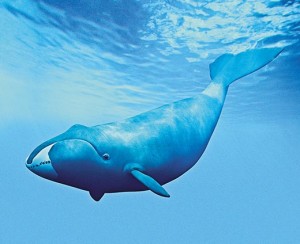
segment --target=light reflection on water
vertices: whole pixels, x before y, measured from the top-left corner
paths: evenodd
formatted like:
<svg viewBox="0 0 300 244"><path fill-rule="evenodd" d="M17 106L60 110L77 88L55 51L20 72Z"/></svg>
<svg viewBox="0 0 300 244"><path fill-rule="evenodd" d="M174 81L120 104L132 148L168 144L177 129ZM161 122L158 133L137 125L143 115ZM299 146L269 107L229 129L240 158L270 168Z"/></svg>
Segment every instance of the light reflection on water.
<svg viewBox="0 0 300 244"><path fill-rule="evenodd" d="M208 1L201 3L194 1L87 1L83 4L79 1L55 1L41 0L39 1L3 1L0 6L1 29L5 35L0 36L1 59L0 64L2 89L0 99L1 104L10 104L10 108L1 105L0 111L5 115L6 122L18 118L31 120L37 117L92 124L124 118L175 100L196 95L209 83L209 72L208 65L218 56L226 52L238 52L249 48L278 46L286 48L284 53L266 68L234 84L229 92L223 118L230 121L246 120L251 116L256 121L260 120L277 121L283 118L299 119L300 115L297 105L300 97L300 86L296 68L299 63L299 32L300 6L298 1L277 1L251 2L229 1L221 4L217 1Z"/></svg>

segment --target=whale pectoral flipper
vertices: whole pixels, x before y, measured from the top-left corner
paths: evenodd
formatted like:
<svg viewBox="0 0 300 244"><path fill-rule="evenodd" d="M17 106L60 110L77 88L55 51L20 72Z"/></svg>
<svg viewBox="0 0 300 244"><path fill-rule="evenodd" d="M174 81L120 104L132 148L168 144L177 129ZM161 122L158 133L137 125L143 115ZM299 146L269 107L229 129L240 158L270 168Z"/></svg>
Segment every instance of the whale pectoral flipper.
<svg viewBox="0 0 300 244"><path fill-rule="evenodd" d="M104 193L102 192L91 190L89 192L91 197L96 201L98 201L103 197Z"/></svg>
<svg viewBox="0 0 300 244"><path fill-rule="evenodd" d="M161 196L166 197L170 197L170 196L167 192L156 180L149 176L145 174L138 170L135 169L130 172L138 181L139 181L153 192Z"/></svg>

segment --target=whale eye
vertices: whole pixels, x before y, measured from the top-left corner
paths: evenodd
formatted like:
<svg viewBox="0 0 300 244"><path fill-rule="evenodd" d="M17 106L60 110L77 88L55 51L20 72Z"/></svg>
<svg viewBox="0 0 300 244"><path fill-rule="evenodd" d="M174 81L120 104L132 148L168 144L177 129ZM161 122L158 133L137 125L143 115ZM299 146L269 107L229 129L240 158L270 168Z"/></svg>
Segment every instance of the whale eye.
<svg viewBox="0 0 300 244"><path fill-rule="evenodd" d="M102 156L103 159L105 160L109 160L110 159L110 155L108 153L104 153Z"/></svg>

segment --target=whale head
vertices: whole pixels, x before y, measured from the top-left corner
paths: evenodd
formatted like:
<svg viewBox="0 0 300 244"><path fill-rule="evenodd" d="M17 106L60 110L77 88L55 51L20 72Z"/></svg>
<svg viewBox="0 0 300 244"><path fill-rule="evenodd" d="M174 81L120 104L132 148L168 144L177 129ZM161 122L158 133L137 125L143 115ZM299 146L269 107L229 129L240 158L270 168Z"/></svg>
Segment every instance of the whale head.
<svg viewBox="0 0 300 244"><path fill-rule="evenodd" d="M106 174L109 164L110 155L107 152L100 155L97 150L89 141L81 139L68 139L64 138L52 143L53 139L50 140L37 147L26 160L26 167L37 175L50 180L86 190L90 190L95 184L100 188L102 181L104 185Z"/></svg>

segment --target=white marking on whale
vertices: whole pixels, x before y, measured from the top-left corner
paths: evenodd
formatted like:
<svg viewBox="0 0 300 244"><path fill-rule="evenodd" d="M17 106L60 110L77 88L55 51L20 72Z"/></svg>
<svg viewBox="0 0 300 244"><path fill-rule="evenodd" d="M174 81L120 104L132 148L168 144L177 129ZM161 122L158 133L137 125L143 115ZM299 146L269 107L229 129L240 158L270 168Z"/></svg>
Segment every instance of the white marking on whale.
<svg viewBox="0 0 300 244"><path fill-rule="evenodd" d="M180 176L188 170L199 160L207 145L219 118L225 99L229 85L236 80L259 69L274 59L282 50L278 48L270 49L254 49L234 55L230 54L223 54L210 65L210 72L212 81L202 93L196 96L171 103L122 121L90 127L75 125L65 132L43 143L34 150L27 159L26 166L36 174L47 179L88 191L94 200L100 200L105 193L149 190L164 197L170 196L162 186ZM32 167L38 163L39 167Z"/></svg>

